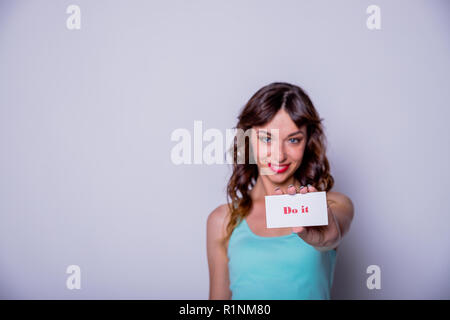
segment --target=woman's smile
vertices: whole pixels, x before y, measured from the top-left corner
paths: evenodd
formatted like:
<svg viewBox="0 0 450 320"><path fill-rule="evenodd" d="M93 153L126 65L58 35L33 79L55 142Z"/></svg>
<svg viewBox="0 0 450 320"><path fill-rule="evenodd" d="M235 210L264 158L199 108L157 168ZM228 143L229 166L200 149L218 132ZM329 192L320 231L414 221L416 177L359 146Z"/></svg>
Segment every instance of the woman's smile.
<svg viewBox="0 0 450 320"><path fill-rule="evenodd" d="M269 162L268 165L271 170L277 173L282 173L286 171L289 167L290 164L284 165L276 165Z"/></svg>

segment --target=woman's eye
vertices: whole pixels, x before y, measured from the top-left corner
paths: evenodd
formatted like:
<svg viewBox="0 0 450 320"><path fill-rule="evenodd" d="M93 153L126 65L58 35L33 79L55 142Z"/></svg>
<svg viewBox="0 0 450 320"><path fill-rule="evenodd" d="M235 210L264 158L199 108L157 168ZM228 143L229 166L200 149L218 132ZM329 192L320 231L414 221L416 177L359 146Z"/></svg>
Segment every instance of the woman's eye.
<svg viewBox="0 0 450 320"><path fill-rule="evenodd" d="M297 138L291 138L290 141L294 143L299 143L301 140ZM291 141L294 140L296 141Z"/></svg>
<svg viewBox="0 0 450 320"><path fill-rule="evenodd" d="M270 137L261 137L260 140L267 143L268 142L269 142Z"/></svg>

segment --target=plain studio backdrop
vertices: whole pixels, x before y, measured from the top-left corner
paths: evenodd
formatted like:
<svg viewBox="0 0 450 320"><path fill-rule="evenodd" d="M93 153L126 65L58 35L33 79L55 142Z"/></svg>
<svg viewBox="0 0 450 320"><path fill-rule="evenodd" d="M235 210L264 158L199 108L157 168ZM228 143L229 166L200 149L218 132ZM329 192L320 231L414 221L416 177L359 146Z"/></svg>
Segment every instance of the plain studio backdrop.
<svg viewBox="0 0 450 320"><path fill-rule="evenodd" d="M449 28L449 1L437 1L212 1L208 0L178 1L10 1L0 3L0 298L11 299L207 299L209 282L206 252L206 218L213 209L226 202L225 188L232 166L225 164L174 164L170 154L177 142L170 139L175 129L186 128L194 138L194 120L202 121L203 131L214 127L222 132L236 125L236 116L253 93L261 87L275 81L291 82L306 89L324 122L331 170L336 182L334 189L351 197L355 207L355 219L338 252L332 299L450 299L449 180L450 147L449 110L450 93ZM81 289L69 290L66 285L69 265L79 265L81 272ZM381 29L370 30L366 24L369 5L378 5L381 15ZM381 272L381 289L369 289L367 267L377 265ZM80 29L68 29L69 5L80 7Z"/></svg>

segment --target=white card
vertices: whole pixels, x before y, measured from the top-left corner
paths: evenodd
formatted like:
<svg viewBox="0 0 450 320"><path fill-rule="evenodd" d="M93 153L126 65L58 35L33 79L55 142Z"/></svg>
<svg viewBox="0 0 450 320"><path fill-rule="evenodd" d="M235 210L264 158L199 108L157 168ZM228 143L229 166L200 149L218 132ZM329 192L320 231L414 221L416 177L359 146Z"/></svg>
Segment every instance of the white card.
<svg viewBox="0 0 450 320"><path fill-rule="evenodd" d="M294 195L287 194L281 195L271 195L265 196L266 216L266 222L267 228L276 228L302 226L309 226L328 225L328 215L326 195L326 191L321 191L319 192L310 192L303 194L298 193Z"/></svg>

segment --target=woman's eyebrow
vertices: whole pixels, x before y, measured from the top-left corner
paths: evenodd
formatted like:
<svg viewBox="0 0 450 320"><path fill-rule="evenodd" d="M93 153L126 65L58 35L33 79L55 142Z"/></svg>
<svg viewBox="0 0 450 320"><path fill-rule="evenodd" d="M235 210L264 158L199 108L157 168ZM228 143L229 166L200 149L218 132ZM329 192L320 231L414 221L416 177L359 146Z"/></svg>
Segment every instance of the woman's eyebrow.
<svg viewBox="0 0 450 320"><path fill-rule="evenodd" d="M299 133L303 135L303 131L302 130L298 130L298 131L292 133L287 136L289 137L299 134Z"/></svg>
<svg viewBox="0 0 450 320"><path fill-rule="evenodd" d="M302 135L304 134L302 130L298 130L298 131L292 133L287 136L288 137L290 137L298 134L302 134ZM268 131L264 130L258 130L258 133L263 133L269 136L271 136L271 135Z"/></svg>
<svg viewBox="0 0 450 320"><path fill-rule="evenodd" d="M262 133L268 135L272 135L270 133L265 130L258 129L257 132L258 134Z"/></svg>

